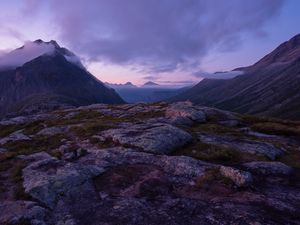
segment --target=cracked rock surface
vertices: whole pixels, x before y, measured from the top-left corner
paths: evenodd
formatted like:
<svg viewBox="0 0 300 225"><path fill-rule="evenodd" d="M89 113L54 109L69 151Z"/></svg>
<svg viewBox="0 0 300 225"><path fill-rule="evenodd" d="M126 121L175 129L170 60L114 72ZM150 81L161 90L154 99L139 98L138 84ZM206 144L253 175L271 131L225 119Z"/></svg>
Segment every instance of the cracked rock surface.
<svg viewBox="0 0 300 225"><path fill-rule="evenodd" d="M145 224L252 224L299 224L300 218L300 133L296 133L300 126L298 122L283 121L244 116L212 108L193 105L188 102L172 103L110 105L99 104L4 120L0 122L0 224L78 225L85 224L104 224L109 225L130 224L134 225Z"/></svg>

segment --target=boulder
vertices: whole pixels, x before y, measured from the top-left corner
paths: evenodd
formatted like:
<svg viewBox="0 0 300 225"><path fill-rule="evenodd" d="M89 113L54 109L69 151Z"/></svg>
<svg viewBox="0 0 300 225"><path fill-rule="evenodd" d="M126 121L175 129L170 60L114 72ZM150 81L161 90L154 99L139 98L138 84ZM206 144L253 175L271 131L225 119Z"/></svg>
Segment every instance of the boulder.
<svg viewBox="0 0 300 225"><path fill-rule="evenodd" d="M209 168L216 167L215 165L185 156L174 156L158 155L154 155L150 153L140 152L135 151L134 149L130 149L121 147L115 147L113 148L108 148L106 149L89 151L88 155L80 159L79 162L85 164L91 164L96 165L102 167L109 167L121 165L140 164L149 164L160 167L167 173L177 177L181 177L190 178L204 175L206 169Z"/></svg>
<svg viewBox="0 0 300 225"><path fill-rule="evenodd" d="M55 159L47 153L45 152L37 152L39 153L30 154L32 155L27 155L19 156L19 158L23 159L30 162L34 162L44 160L48 160Z"/></svg>
<svg viewBox="0 0 300 225"><path fill-rule="evenodd" d="M83 189L88 190L92 192L93 190L92 184L90 182L91 177L96 176L102 172L98 167L92 166L88 166L82 167L78 165L67 163L62 162L55 159L46 159L39 161L35 162L23 169L23 178L24 180L23 185L26 193L30 194L34 198L45 204L48 207L53 209L61 198L68 198L76 196L77 200L81 197L80 192Z"/></svg>
<svg viewBox="0 0 300 225"><path fill-rule="evenodd" d="M220 169L220 173L225 177L231 180L236 186L240 187L244 187L249 186L252 182L253 181L251 173L243 171L230 167L225 166L221 166Z"/></svg>
<svg viewBox="0 0 300 225"><path fill-rule="evenodd" d="M279 162L278 162L258 161L257 162L253 162L245 163L244 166L248 169L254 172L255 172L266 175L286 175L290 174L293 170L291 167L283 163Z"/></svg>
<svg viewBox="0 0 300 225"><path fill-rule="evenodd" d="M23 135L23 130L19 130L15 132L14 132L6 137L1 139L0 140L0 144L3 145L9 142L14 141L22 141L31 140L31 138L24 134Z"/></svg>
<svg viewBox="0 0 300 225"><path fill-rule="evenodd" d="M191 125L194 123L202 123L206 121L206 115L200 110L194 107L193 106L191 102L177 102L179 103L174 103L167 107L166 112L166 117L169 118L172 123L178 125Z"/></svg>
<svg viewBox="0 0 300 225"><path fill-rule="evenodd" d="M37 135L52 136L58 134L62 134L68 132L68 131L70 127L71 126L56 126L52 127L48 127L41 130L37 133Z"/></svg>
<svg viewBox="0 0 300 225"><path fill-rule="evenodd" d="M37 203L29 201L6 201L0 203L0 224L37 224L42 225L46 224L44 220L47 214L47 210L38 205Z"/></svg>
<svg viewBox="0 0 300 225"><path fill-rule="evenodd" d="M266 142L256 141L246 139L235 137L221 135L217 135L206 133L199 133L198 136L199 140L204 143L216 145L223 145L234 149L240 152L241 152L268 157L269 159L274 160L279 156L285 153L284 152L284 151L270 143Z"/></svg>
<svg viewBox="0 0 300 225"><path fill-rule="evenodd" d="M239 125L241 123L237 120L224 120L222 121L218 121L217 123L224 126L229 127L235 127Z"/></svg>
<svg viewBox="0 0 300 225"><path fill-rule="evenodd" d="M154 153L159 154L168 154L192 141L192 136L188 133L176 127L166 124L158 123L156 124L133 124L126 128L112 129L104 131L102 135L107 138L112 139L113 142L126 146L136 148L142 151Z"/></svg>
<svg viewBox="0 0 300 225"><path fill-rule="evenodd" d="M7 152L7 150L3 148L0 148L0 154L3 153Z"/></svg>
<svg viewBox="0 0 300 225"><path fill-rule="evenodd" d="M218 122L225 121L237 121L239 120L235 113L230 112L222 110L215 108L206 107L202 106L197 106L197 109L205 113L207 120L210 121Z"/></svg>

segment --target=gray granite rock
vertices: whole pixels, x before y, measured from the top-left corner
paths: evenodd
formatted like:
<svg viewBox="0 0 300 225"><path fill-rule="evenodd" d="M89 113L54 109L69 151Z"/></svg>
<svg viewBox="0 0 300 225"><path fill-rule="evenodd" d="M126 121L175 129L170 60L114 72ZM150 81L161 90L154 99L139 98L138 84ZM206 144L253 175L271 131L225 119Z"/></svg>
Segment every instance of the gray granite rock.
<svg viewBox="0 0 300 225"><path fill-rule="evenodd" d="M46 159L39 161L35 162L23 169L23 178L24 180L23 185L26 193L30 194L34 198L42 202L50 208L54 208L58 202L61 196L68 197L76 195L80 197L80 191L83 189L90 190L94 190L90 181L91 177L96 176L102 172L98 167L94 166L89 166L81 167L78 165L68 163L64 163L60 161L53 159Z"/></svg>
<svg viewBox="0 0 300 225"><path fill-rule="evenodd" d="M194 123L202 123L206 121L206 115L200 110L194 107L193 106L191 102L177 102L179 103L174 103L167 107L166 112L166 117L170 119L172 124L181 125L191 125Z"/></svg>
<svg viewBox="0 0 300 225"><path fill-rule="evenodd" d="M259 155L267 157L272 160L274 160L279 156L284 154L284 150L274 146L273 144L266 142L255 141L236 137L224 136L205 133L199 133L198 136L199 140L204 143L216 145L224 145L232 148L238 151L256 155Z"/></svg>
<svg viewBox="0 0 300 225"><path fill-rule="evenodd" d="M228 178L234 182L234 184L238 186L239 187L244 187L248 186L252 183L253 179L251 173L244 171L239 170L234 168L225 166L221 166L220 168L220 172L224 177Z"/></svg>
<svg viewBox="0 0 300 225"><path fill-rule="evenodd" d="M0 139L0 144L3 145L9 142L14 141L22 141L31 140L31 138L24 134L23 135L23 130L20 130L16 131L4 138Z"/></svg>
<svg viewBox="0 0 300 225"><path fill-rule="evenodd" d="M52 136L58 134L62 134L68 132L68 131L70 127L71 126L56 126L52 127L48 127L41 130L37 133L37 135Z"/></svg>
<svg viewBox="0 0 300 225"><path fill-rule="evenodd" d="M37 203L29 201L7 201L3 202L0 202L0 224L25 224L25 220L26 221L31 224L35 224L44 225L46 224L44 220L48 212L48 210L38 205Z"/></svg>
<svg viewBox="0 0 300 225"><path fill-rule="evenodd" d="M150 152L158 154L168 154L192 141L192 136L188 133L176 127L166 124L156 123L158 124L133 124L127 127L128 128L112 129L103 132L102 134L104 137L112 139L113 142L116 142L122 145L126 145L130 147L135 147L141 150L141 151Z"/></svg>
<svg viewBox="0 0 300 225"><path fill-rule="evenodd" d="M286 175L290 174L293 170L291 167L285 164L280 162L258 161L257 162L253 162L245 163L244 166L248 169L255 172L266 175Z"/></svg>

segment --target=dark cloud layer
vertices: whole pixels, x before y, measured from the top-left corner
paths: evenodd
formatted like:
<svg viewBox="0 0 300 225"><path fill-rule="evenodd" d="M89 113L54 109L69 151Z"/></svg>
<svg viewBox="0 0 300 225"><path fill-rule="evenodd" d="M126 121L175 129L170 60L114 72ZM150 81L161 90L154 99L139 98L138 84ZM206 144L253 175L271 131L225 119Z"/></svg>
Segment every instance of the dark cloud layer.
<svg viewBox="0 0 300 225"><path fill-rule="evenodd" d="M220 0L88 0L49 0L46 7L50 7L54 21L57 25L60 37L76 51L87 56L92 60L104 60L119 64L139 65L147 71L158 72L164 72L197 67L205 55L212 49L218 49L222 51L230 51L238 48L244 34L261 34L263 25L280 11L284 0L253 0L249 1L237 0L224 1ZM29 8L38 8L42 1L30 0Z"/></svg>

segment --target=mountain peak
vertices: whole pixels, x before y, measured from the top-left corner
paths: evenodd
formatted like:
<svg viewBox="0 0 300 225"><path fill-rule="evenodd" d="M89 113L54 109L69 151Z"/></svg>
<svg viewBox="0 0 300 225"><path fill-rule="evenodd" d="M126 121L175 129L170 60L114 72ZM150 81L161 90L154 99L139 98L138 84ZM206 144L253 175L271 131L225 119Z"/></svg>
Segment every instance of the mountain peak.
<svg viewBox="0 0 300 225"><path fill-rule="evenodd" d="M80 60L80 58L66 48L62 48L54 39L48 42L41 40L43 39L38 39L32 42L26 42L23 46L12 51L4 55L0 59L0 68L15 68L21 66L30 61L43 55L54 56L58 54L62 55L68 61L80 67L80 68L84 68Z"/></svg>
<svg viewBox="0 0 300 225"><path fill-rule="evenodd" d="M158 86L158 84L154 82L150 81L146 82L143 86Z"/></svg>
<svg viewBox="0 0 300 225"><path fill-rule="evenodd" d="M253 65L249 67L246 67L246 69L255 69L253 70L259 69L273 65L275 65L285 63L290 63L300 58L300 34L297 34L297 35L293 37L289 40L283 43L277 47L277 48Z"/></svg>
<svg viewBox="0 0 300 225"><path fill-rule="evenodd" d="M45 44L49 45L50 44L54 46L56 48L60 48L59 44L54 40L52 40L48 42L42 40L42 39L38 39L32 42L32 43L40 45Z"/></svg>
<svg viewBox="0 0 300 225"><path fill-rule="evenodd" d="M123 85L131 86L135 86L131 83L133 82L127 82Z"/></svg>

